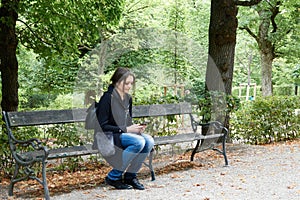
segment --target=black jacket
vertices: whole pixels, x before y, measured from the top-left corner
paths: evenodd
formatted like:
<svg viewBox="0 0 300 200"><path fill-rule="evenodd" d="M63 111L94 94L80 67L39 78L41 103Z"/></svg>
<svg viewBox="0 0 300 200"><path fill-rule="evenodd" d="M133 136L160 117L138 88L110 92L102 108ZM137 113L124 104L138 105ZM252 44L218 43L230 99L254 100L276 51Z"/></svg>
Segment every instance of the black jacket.
<svg viewBox="0 0 300 200"><path fill-rule="evenodd" d="M97 110L97 115L100 126L103 132L113 132L115 141L119 147L119 137L121 133L127 132L126 127L132 125L132 98L128 93L125 97L123 101L113 85L110 85L107 90L100 99L99 103L99 107Z"/></svg>

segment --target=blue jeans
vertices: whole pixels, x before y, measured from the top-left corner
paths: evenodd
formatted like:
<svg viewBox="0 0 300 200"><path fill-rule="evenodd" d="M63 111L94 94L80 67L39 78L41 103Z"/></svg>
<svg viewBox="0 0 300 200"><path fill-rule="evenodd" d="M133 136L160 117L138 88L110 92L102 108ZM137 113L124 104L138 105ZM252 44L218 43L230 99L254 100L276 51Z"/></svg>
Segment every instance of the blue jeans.
<svg viewBox="0 0 300 200"><path fill-rule="evenodd" d="M136 174L140 169L141 168L144 161L147 157L152 149L154 145L154 141L152 137L150 135L142 133L143 134L139 135L134 133L122 133L120 139L121 139L121 143L124 149L122 153L122 167L119 169L112 169L108 174L108 178L112 180L121 180L122 178L123 173L126 171L127 172L123 175L125 179L129 179L136 178Z"/></svg>

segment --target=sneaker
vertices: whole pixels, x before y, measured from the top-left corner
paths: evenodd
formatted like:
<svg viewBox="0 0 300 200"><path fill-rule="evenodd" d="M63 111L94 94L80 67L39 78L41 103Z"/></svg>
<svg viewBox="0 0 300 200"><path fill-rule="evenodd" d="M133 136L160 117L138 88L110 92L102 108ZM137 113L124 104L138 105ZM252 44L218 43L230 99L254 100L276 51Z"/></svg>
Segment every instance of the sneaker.
<svg viewBox="0 0 300 200"><path fill-rule="evenodd" d="M143 185L143 184L140 183L137 178L132 178L134 179L125 179L124 182L125 183L133 187L134 189L143 190L145 189Z"/></svg>
<svg viewBox="0 0 300 200"><path fill-rule="evenodd" d="M129 185L124 183L120 180L112 180L107 177L105 179L106 184L110 185L116 188L117 189L132 189L132 186Z"/></svg>

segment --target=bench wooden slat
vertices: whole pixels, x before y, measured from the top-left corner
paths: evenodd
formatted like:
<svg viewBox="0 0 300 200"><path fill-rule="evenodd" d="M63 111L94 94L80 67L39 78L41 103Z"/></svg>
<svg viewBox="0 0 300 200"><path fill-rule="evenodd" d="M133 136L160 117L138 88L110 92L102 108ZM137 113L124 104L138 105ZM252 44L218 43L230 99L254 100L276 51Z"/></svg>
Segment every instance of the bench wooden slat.
<svg viewBox="0 0 300 200"><path fill-rule="evenodd" d="M85 122L86 113L86 108L81 108L79 109L57 110L30 111L18 112L7 112L11 128L12 127L23 126L43 125L52 124L72 123L79 122ZM192 111L191 105L187 103L181 103L177 104L165 104L149 105L133 106L133 118L145 117L166 116L166 115L187 114L191 113Z"/></svg>
<svg viewBox="0 0 300 200"><path fill-rule="evenodd" d="M68 147L62 148L50 149L49 152L48 160L53 159L69 157L86 155L95 154L99 153L97 149L92 149L92 145L90 144L86 144L88 145L78 146ZM154 137L154 141L155 145L163 145L179 143L186 142L190 142L201 139L209 139L218 138L223 136L223 134L216 134L204 136L200 134L191 133L187 133L185 134L180 134L169 136ZM43 155L44 155L44 151L36 151L32 152L28 152L23 155L27 156L39 157Z"/></svg>
<svg viewBox="0 0 300 200"><path fill-rule="evenodd" d="M99 153L97 149L92 149L92 145L90 144L86 144L88 145L76 146L68 147L51 149L49 150L49 154L47 158L48 160L53 159L69 157L77 156L81 156L86 155L95 154ZM44 155L44 151L40 150L38 151L31 151L21 154L22 155L25 157L43 157Z"/></svg>
<svg viewBox="0 0 300 200"><path fill-rule="evenodd" d="M47 125L45 124L57 124L66 123L83 122L85 119L86 113L86 109L71 109L67 110L49 110L37 111L15 112L8 112L7 114L9 118L10 125L11 127L22 126Z"/></svg>
<svg viewBox="0 0 300 200"><path fill-rule="evenodd" d="M82 146L76 146L64 148L56 149L51 149L49 152L48 160L52 159L61 158L77 156L81 156L86 155L95 154L99 153L97 149L95 149L95 150L91 148L91 145L86 145Z"/></svg>
<svg viewBox="0 0 300 200"><path fill-rule="evenodd" d="M195 137L195 133L188 133L186 134L179 134L175 135L167 136L154 137L155 145L159 145L172 144L180 142L186 142L193 141Z"/></svg>
<svg viewBox="0 0 300 200"><path fill-rule="evenodd" d="M198 133L186 133L182 134L178 134L176 135L166 136L154 137L155 146L156 145L162 145L179 143L184 142L189 142L197 140L208 139L217 139L224 136L224 134L215 134L207 135L205 136Z"/></svg>
<svg viewBox="0 0 300 200"><path fill-rule="evenodd" d="M190 104L188 103L182 102L184 103L172 104L162 104L146 105L134 106L133 109L133 116L134 118L143 117L151 117L162 116L173 115L188 114L192 113L192 108Z"/></svg>

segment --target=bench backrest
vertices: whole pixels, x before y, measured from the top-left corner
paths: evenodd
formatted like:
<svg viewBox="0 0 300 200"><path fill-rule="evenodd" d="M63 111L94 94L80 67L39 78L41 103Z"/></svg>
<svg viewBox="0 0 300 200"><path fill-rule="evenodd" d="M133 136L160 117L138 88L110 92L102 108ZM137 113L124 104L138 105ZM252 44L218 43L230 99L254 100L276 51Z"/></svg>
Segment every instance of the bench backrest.
<svg viewBox="0 0 300 200"><path fill-rule="evenodd" d="M41 125L54 124L73 123L78 122L85 122L86 113L86 107L81 109L56 110L33 111L19 112L3 112L10 127L27 126ZM192 108L189 103L183 102L184 103L170 104L165 104L145 105L133 106L133 118L151 117L160 116L173 115L188 114L192 113Z"/></svg>

